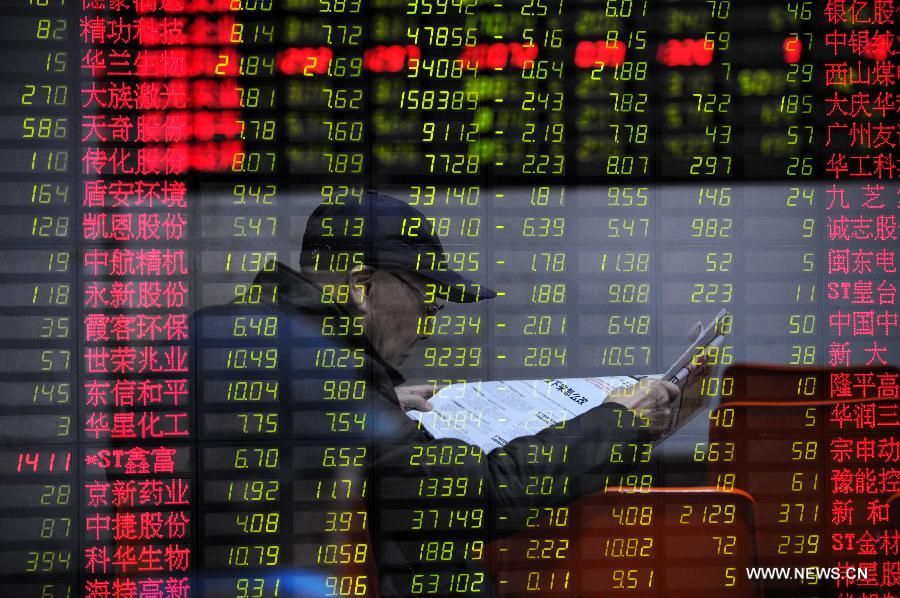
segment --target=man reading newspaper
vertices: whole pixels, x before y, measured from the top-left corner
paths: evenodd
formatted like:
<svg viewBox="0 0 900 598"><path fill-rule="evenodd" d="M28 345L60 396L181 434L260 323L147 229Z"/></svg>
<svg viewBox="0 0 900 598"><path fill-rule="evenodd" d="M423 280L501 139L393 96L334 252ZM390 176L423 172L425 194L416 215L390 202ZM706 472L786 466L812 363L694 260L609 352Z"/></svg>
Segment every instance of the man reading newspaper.
<svg viewBox="0 0 900 598"><path fill-rule="evenodd" d="M711 323L704 327L698 323L700 329L694 342L663 374L656 376L615 376L562 379L493 381L451 385L442 389L430 402L420 401L415 403L417 410L409 413L410 417L420 422L435 438L458 438L489 451L502 447L515 438L530 435L578 416L607 402L621 402L622 397L640 395L648 380L663 380L665 385L674 385L672 401L654 411L654 426L663 426L660 436L667 436L689 420L702 404L698 391L700 382L710 374L706 362L719 351L724 338L720 333L721 326L732 317L723 309Z"/></svg>
<svg viewBox="0 0 900 598"><path fill-rule="evenodd" d="M628 388L605 387L603 402L595 400L576 382L562 380L554 387L583 412L568 419L564 427L551 425L562 413L549 406L542 426L521 422L521 431L535 429L527 434L491 434L504 447L492 450L452 434L433 433L409 417L403 404L427 398L419 389L406 387L398 370L414 344L425 338L416 326L420 318L438 313L436 295L461 304L491 298L495 293L449 269L421 269L422 256L443 255L441 240L424 230L412 235L402 223L425 216L404 202L374 192L318 206L307 223L298 271L280 263L268 263L253 281L264 297L278 296L277 304L244 300L200 311L193 323L213 345L197 347L203 355L216 350L215 338L276 348L281 359L264 372L266 378L284 381L278 404L291 413L289 435L295 446L290 472L295 477L289 491L299 511L295 519L293 559L309 584L291 591L292 596L321 596L335 593L328 580L355 579L354 595L408 596L417 595L492 596L496 591L483 566L485 543L524 527L535 512L598 490L606 479L614 484L633 467L612 459L614 443L654 443L669 427L673 400L681 396L677 383L656 379L633 380ZM277 321L278 336L246 339L231 336L231 324L239 317L247 321ZM534 492L537 479L553 485L552 492ZM476 407L465 418L484 418ZM351 267L331 268L332 263L349 263Z"/></svg>

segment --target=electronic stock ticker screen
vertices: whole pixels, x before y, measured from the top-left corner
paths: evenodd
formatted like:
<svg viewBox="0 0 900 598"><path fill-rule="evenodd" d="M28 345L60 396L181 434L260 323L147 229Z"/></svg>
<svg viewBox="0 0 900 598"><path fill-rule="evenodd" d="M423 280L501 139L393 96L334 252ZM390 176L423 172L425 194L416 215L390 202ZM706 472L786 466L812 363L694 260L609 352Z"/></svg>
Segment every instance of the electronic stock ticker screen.
<svg viewBox="0 0 900 598"><path fill-rule="evenodd" d="M0 0L0 588L21 598L233 598L405 596L891 596L900 592L897 312L897 8L892 0ZM689 423L661 442L635 410L603 406L600 414L488 452L462 441L436 440L406 417L397 401L411 385L426 396L448 384L661 373L685 350L692 325L724 309L723 345L700 356L717 369L695 388L704 406ZM441 239L402 272L384 268L353 244L378 234L381 222L352 211L370 200L373 189L411 209L393 233L411 244ZM303 235L310 229L326 247L301 265ZM469 286L436 284L434 273L458 272ZM319 205L341 216L308 221ZM482 300L458 304L463 287Z"/></svg>

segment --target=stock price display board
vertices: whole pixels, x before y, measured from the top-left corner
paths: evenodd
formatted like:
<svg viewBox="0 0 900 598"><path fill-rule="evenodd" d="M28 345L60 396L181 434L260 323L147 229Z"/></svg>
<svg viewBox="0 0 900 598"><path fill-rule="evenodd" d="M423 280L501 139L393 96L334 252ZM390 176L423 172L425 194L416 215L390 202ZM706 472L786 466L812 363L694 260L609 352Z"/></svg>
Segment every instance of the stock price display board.
<svg viewBox="0 0 900 598"><path fill-rule="evenodd" d="M900 492L896 285L897 7L883 0L0 0L0 588L21 598L270 598L296 596L775 596L897 595L900 557L895 499ZM722 344L694 356L716 371L694 385L702 407L689 423L662 441L650 423L653 410L635 394L491 451L452 437L456 426L484 424L477 406L439 441L403 413L410 396L458 383L650 374L664 371L687 347L691 328L723 309ZM383 258L386 242L417 249L408 260ZM372 209L373 197L394 207L388 216Z"/></svg>

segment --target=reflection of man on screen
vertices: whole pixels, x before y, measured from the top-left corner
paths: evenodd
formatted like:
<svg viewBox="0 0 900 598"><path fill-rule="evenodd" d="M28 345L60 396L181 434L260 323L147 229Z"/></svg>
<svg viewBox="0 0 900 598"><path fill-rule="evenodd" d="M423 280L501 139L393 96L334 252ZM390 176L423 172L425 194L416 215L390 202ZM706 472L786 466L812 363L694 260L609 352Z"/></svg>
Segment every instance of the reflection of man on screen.
<svg viewBox="0 0 900 598"><path fill-rule="evenodd" d="M366 193L361 201L344 205L320 205L308 220L301 258L301 273L317 287L329 286L347 288L349 302L362 317L365 333L378 355L391 366L402 367L416 342L429 338L422 332L425 318L433 318L444 308L443 300L465 303L494 298L493 291L445 267L440 268L443 252L441 241L429 231L429 222L423 214L400 200L379 193ZM667 385L649 382L641 388L611 396L608 400L630 408L645 409L644 417L662 416L667 409L667 393L659 390ZM430 409L426 400L432 386L395 387L403 408ZM329 270L330 263L352 262L358 265L339 271Z"/></svg>
<svg viewBox="0 0 900 598"><path fill-rule="evenodd" d="M446 593L466 574L468 594L491 595L494 589L479 564L486 542L501 527L510 530L523 526L535 509L561 503L601 487L604 476L627 472L628 465L610 462L612 443L653 443L669 421L669 402L679 394L675 384L649 379L626 391L615 391L603 404L559 426L511 441L503 449L484 454L478 447L450 438L436 440L403 412L408 407L422 408L428 393L421 387L396 388L404 381L398 370L417 341L425 339L420 320L438 314L445 301L469 303L494 297L496 293L440 265L444 249L420 212L396 199L372 192L343 205L320 205L309 218L303 241L300 272L276 263L257 276L255 285L277 286L277 305L232 305L208 310L208 315L278 314L279 367L289 364L290 393L280 392L281 409L291 408L290 444L311 450L294 454L295 503L307 505L309 520L323 523L294 529L296 546L314 547L348 542L327 532L362 533L372 548L344 559L341 549L335 559L305 558L298 547L293 564L309 566L332 579L362 554L368 562L376 561L378 579L367 579L386 596L407 596L417 587L428 593ZM530 487L536 479L555 479L559 489L551 493L533 493ZM327 524L336 512L347 519L341 526ZM354 519L364 501L367 519ZM436 557L431 548L437 540L442 546ZM297 462L299 453L310 457L308 462Z"/></svg>

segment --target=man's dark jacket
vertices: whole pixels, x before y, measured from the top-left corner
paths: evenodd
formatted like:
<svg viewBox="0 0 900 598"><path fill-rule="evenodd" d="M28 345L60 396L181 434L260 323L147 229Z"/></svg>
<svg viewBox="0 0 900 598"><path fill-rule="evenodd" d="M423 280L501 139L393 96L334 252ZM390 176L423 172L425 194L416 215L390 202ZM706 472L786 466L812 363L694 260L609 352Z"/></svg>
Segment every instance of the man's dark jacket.
<svg viewBox="0 0 900 598"><path fill-rule="evenodd" d="M398 596L454 594L494 596L495 586L485 571L488 542L537 521L546 509L602 487L606 477L627 471L624 463L610 463L612 443L647 442L629 411L615 404L605 404L561 425L515 441L486 455L477 447L452 439L437 440L403 412L394 389L404 378L378 355L362 334L341 334L340 326L353 316L339 303L323 303L321 292L299 273L281 264L271 264L255 280L253 294L227 305L204 309L196 315L194 334L198 341L198 368L201 385L223 388L226 380L278 380L277 402L243 403L242 407L278 411L281 490L277 502L264 505L267 510L280 509L280 568L315 581L302 584L309 596L329 595L339 577L366 576L354 586L369 595ZM269 328L254 326L271 334L277 320L276 335L246 333L248 324L267 318ZM250 350L232 356L228 367L228 350Z"/></svg>

